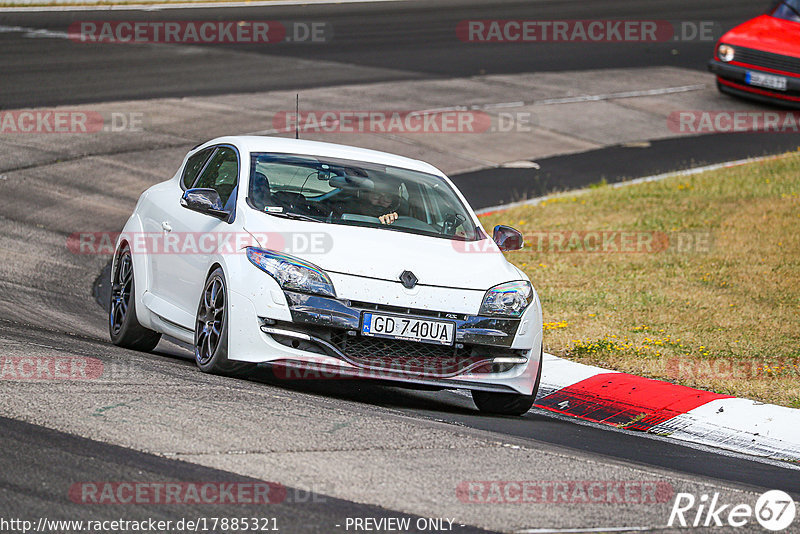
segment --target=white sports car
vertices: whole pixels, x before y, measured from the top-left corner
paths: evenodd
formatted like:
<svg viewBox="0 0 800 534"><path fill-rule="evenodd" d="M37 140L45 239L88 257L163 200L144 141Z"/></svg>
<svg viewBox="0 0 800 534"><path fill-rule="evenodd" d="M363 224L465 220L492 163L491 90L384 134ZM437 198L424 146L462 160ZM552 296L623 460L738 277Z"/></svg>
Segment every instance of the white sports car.
<svg viewBox="0 0 800 534"><path fill-rule="evenodd" d="M109 325L111 340L119 346L152 351L163 334L193 345L197 366L204 372L233 373L266 363L292 377L337 377L373 378L423 387L471 390L476 407L488 413L523 414L532 406L538 386L542 362L542 318L539 298L525 274L505 260L502 251L520 249L524 243L519 231L499 225L490 238L460 192L443 173L427 163L394 155L346 146L282 138L240 136L214 139L190 151L175 176L144 191L118 240L113 261Z"/></svg>

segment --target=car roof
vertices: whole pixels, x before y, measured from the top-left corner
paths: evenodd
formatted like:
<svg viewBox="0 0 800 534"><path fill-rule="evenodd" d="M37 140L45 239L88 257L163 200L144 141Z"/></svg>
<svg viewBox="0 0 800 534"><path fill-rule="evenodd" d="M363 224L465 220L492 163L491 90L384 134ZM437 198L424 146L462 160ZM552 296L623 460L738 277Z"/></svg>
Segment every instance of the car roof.
<svg viewBox="0 0 800 534"><path fill-rule="evenodd" d="M398 167L443 176L442 171L425 162L389 153L339 144L281 137L259 136L228 136L214 139L202 144L196 148L225 143L231 144L251 153L265 152L295 154L345 159Z"/></svg>

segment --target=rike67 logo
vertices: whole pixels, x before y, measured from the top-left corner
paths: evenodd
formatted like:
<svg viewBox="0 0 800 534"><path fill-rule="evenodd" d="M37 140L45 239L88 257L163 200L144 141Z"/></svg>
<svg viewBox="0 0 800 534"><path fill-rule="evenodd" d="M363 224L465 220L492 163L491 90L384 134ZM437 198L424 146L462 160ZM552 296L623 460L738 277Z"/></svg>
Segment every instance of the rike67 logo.
<svg viewBox="0 0 800 534"><path fill-rule="evenodd" d="M667 527L743 527L749 524L754 519L765 529L772 531L784 531L793 523L796 513L796 505L791 496L781 490L771 490L759 496L754 507L745 503L734 504L721 502L719 493L715 493L710 497L706 493L697 498L691 493L678 493L673 504Z"/></svg>

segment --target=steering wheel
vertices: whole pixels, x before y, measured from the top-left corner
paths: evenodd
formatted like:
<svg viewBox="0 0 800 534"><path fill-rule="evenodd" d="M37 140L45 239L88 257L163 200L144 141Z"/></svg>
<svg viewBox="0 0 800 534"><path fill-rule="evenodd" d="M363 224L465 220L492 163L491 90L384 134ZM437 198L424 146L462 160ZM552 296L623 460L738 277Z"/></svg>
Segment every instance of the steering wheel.
<svg viewBox="0 0 800 534"><path fill-rule="evenodd" d="M302 215L306 215L314 217L327 217L328 213L325 209L315 203L309 202L301 193L292 193L284 191L273 192L272 196L288 211L294 212Z"/></svg>

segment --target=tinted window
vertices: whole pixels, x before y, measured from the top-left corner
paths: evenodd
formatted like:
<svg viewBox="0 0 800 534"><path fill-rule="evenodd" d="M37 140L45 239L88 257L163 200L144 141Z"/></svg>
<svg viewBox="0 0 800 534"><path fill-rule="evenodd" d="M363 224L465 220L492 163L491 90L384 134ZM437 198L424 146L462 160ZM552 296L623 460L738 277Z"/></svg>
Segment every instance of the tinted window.
<svg viewBox="0 0 800 534"><path fill-rule="evenodd" d="M232 148L224 147L220 147L214 154L203 172L195 184L194 188L208 188L215 189L219 194L224 205L226 205L233 191L237 184L238 176L238 161L236 153Z"/></svg>
<svg viewBox="0 0 800 534"><path fill-rule="evenodd" d="M252 154L249 196L251 206L276 216L296 215L316 220L321 223L363 226L461 240L474 240L482 238L468 209L463 205L449 185L440 177L407 169L364 162L284 154ZM381 218L392 214L393 222L385 223Z"/></svg>
<svg viewBox="0 0 800 534"><path fill-rule="evenodd" d="M191 188L198 174L202 169L204 164L208 158L208 157L213 151L213 147L199 152L188 159L184 169L182 181L185 188Z"/></svg>
<svg viewBox="0 0 800 534"><path fill-rule="evenodd" d="M288 162L274 161L261 161L254 159L254 173L260 173L268 178L273 191L282 191L303 194L307 196L318 196L330 192L335 189L328 182L324 173L320 174L318 168L295 164L293 160Z"/></svg>
<svg viewBox="0 0 800 534"><path fill-rule="evenodd" d="M796 22L800 22L800 0L786 0L779 3L779 4L772 14L774 17Z"/></svg>

